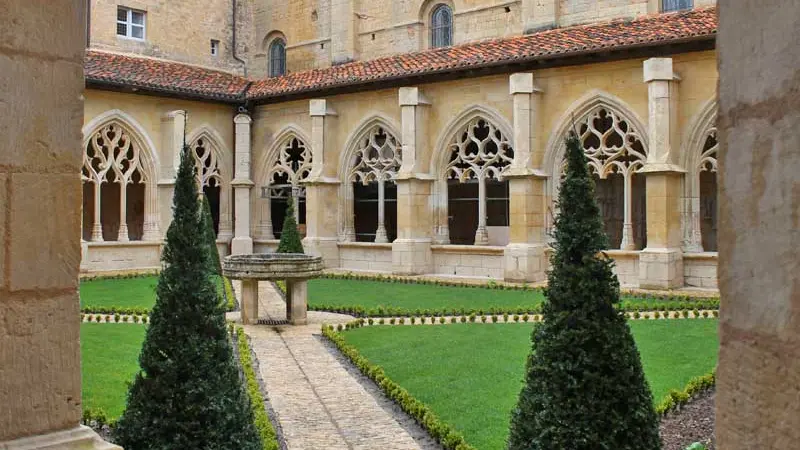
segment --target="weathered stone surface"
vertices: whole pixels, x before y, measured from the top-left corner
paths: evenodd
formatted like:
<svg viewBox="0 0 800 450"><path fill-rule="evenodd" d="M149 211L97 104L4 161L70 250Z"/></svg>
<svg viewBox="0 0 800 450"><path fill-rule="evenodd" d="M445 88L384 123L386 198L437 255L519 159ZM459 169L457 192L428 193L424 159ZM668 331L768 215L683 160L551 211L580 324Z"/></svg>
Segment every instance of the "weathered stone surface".
<svg viewBox="0 0 800 450"><path fill-rule="evenodd" d="M223 259L223 269L224 275L232 279L278 280L293 279L306 279L316 277L320 275L323 267L321 258L302 254L283 254L274 253L268 254L233 255Z"/></svg>

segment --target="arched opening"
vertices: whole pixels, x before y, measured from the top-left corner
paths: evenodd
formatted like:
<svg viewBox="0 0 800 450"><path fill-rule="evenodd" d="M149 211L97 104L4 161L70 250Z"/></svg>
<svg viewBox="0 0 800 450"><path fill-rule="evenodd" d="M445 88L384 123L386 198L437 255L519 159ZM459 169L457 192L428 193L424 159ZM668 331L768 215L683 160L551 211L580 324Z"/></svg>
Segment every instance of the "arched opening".
<svg viewBox="0 0 800 450"><path fill-rule="evenodd" d="M717 155L718 145L716 128L712 128L708 133L702 149L701 157L698 169L699 183L699 214L702 250L712 252L717 252Z"/></svg>
<svg viewBox="0 0 800 450"><path fill-rule="evenodd" d="M222 207L224 192L222 182L222 176L219 165L217 154L214 150L213 145L207 137L201 136L193 141L190 147L195 163L197 181L199 190L201 190L208 200L211 212L213 225L215 234L219 236L220 228L220 221L222 213Z"/></svg>
<svg viewBox="0 0 800 450"><path fill-rule="evenodd" d="M394 179L402 161L401 147L395 135L383 126L376 124L368 129L356 142L356 147L351 156L346 181L350 184L352 203L352 214L345 226L345 240L352 241L384 243L393 241L397 235L397 189Z"/></svg>
<svg viewBox="0 0 800 450"><path fill-rule="evenodd" d="M447 181L447 221L450 244L476 245L503 244L509 240L507 236L509 221L509 193L507 180L503 180L502 171L513 161L513 150L507 138L499 128L490 121L481 117L477 117L468 121L455 135L450 142L448 160L445 170L445 177Z"/></svg>
<svg viewBox="0 0 800 450"><path fill-rule="evenodd" d="M270 43L268 52L269 56L269 73L270 77L276 77L286 75L286 44L283 38L277 37Z"/></svg>
<svg viewBox="0 0 800 450"><path fill-rule="evenodd" d="M302 182L306 180L310 173L312 166L312 153L303 140L295 136L289 136L281 146L277 156L270 166L267 193L269 205L268 217L262 217L262 226L267 227L275 238L280 238L289 200L291 199L294 205L295 219L301 235L305 235L306 211L306 192Z"/></svg>
<svg viewBox="0 0 800 450"><path fill-rule="evenodd" d="M435 48L451 46L453 42L453 17L452 10L447 4L438 4L433 10L431 16L431 48Z"/></svg>
<svg viewBox="0 0 800 450"><path fill-rule="evenodd" d="M146 189L147 180L141 155L142 150L131 138L130 132L122 125L116 122L111 122L101 127L91 135L84 149L82 173L83 191L83 239L91 241L119 241L142 240L144 236Z"/></svg>

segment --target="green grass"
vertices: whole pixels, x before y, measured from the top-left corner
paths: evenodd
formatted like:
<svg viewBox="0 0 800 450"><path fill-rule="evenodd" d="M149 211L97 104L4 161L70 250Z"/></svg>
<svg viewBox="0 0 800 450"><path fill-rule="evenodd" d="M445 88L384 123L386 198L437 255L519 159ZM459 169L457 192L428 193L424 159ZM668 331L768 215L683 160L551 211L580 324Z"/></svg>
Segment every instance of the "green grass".
<svg viewBox="0 0 800 450"><path fill-rule="evenodd" d="M155 303L155 291L159 276L146 276L123 279L107 279L85 280L80 283L81 308L92 307L143 308L152 309ZM222 277L213 276L219 295L224 299L224 287Z"/></svg>
<svg viewBox="0 0 800 450"><path fill-rule="evenodd" d="M145 333L145 326L133 324L104 324L82 323L81 328L81 348L83 403L83 408L101 409L112 419L119 418L125 407L128 385L138 371L138 359Z"/></svg>
<svg viewBox="0 0 800 450"><path fill-rule="evenodd" d="M506 437L510 414L522 385L525 360L530 350L531 324L460 324L444 326L365 327L343 333L347 342L357 347L366 358L384 368L388 376L430 407L446 422L454 426L472 445L481 450L503 449ZM716 364L718 340L716 319L687 320L630 321L631 326L641 354L645 371L656 401L660 400L671 388L682 389L690 378L710 372Z"/></svg>

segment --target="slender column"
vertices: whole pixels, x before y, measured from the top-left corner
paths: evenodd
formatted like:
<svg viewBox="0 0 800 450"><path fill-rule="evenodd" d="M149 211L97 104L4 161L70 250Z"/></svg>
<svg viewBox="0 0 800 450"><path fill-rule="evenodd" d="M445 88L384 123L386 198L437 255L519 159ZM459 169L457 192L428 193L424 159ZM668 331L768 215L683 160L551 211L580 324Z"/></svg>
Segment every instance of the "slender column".
<svg viewBox="0 0 800 450"><path fill-rule="evenodd" d="M504 176L509 181L509 243L504 250L504 279L508 281L523 282L539 282L544 280L547 261L545 255L546 244L544 240L545 196L545 184L546 178L540 170L535 169L537 162L542 160L543 151L537 130L537 123L541 90L534 85L533 73L514 73L508 80L513 102L513 114L514 160Z"/></svg>
<svg viewBox="0 0 800 450"><path fill-rule="evenodd" d="M231 253L235 255L240 254L253 254L253 241L250 235L250 203L251 189L254 184L250 178L251 144L251 126L252 120L249 115L243 113L238 115L234 118L235 128L235 155L234 178L231 184L234 188L235 206L235 222L234 237L231 243Z"/></svg>
<svg viewBox="0 0 800 450"><path fill-rule="evenodd" d="M624 173L624 205L623 224L622 237L620 247L623 250L635 250L635 241L633 232L632 217L632 173Z"/></svg>
<svg viewBox="0 0 800 450"><path fill-rule="evenodd" d="M261 239L268 240L274 239L272 219L271 216L271 194L269 188L262 188L262 193L258 202L259 218L259 222L256 228L256 236Z"/></svg>
<svg viewBox="0 0 800 450"><path fill-rule="evenodd" d="M446 245L450 244L449 235L449 218L448 214L449 198L448 185L446 180L436 181L436 208L437 214L436 233L434 237L434 243L441 245Z"/></svg>
<svg viewBox="0 0 800 450"><path fill-rule="evenodd" d="M103 236L101 218L101 184L99 181L95 181L94 188L94 209L92 231L91 242L100 242L104 241Z"/></svg>
<svg viewBox="0 0 800 450"><path fill-rule="evenodd" d="M699 197L689 197L684 200L684 206L685 214L683 218L684 230L683 252L703 252L702 241L701 223L700 218L700 201Z"/></svg>
<svg viewBox="0 0 800 450"><path fill-rule="evenodd" d="M127 223L127 185L124 180L120 184L120 221L118 233L118 241L125 242L129 241L129 233Z"/></svg>
<svg viewBox="0 0 800 450"><path fill-rule="evenodd" d="M385 226L385 180L381 179L378 182L378 219L375 242L378 243L384 243L388 242L387 232Z"/></svg>
<svg viewBox="0 0 800 450"><path fill-rule="evenodd" d="M675 104L677 93L676 81L680 79L673 73L672 58L651 58L644 62L644 80L648 85L649 121L649 140L647 162L637 173L646 176L647 247L640 253L639 270L639 283L642 288L668 289L682 287L684 283L683 268L683 255L681 247L681 184L685 171L675 164L676 156L672 150L677 122L675 118L677 111ZM626 178L626 208L630 208L630 179ZM630 221L626 212L626 223ZM626 243L631 245L632 239Z"/></svg>
<svg viewBox="0 0 800 450"><path fill-rule="evenodd" d="M479 188L478 213L478 225L475 238L475 245L488 245L489 242L486 227L486 206L487 201L486 194L486 178L482 175L478 177Z"/></svg>
<svg viewBox="0 0 800 450"><path fill-rule="evenodd" d="M356 236L354 228L354 197L353 182L345 179L344 192L344 212L343 216L344 226L344 242L353 242L356 240Z"/></svg>
<svg viewBox="0 0 800 450"><path fill-rule="evenodd" d="M303 240L304 251L308 254L322 257L326 268L339 267L338 238L338 226L337 219L340 215L339 206L339 179L326 175L325 158L325 150L334 147L326 145L330 135L326 131L329 121L334 120L336 113L329 106L327 100L321 99L312 99L309 103L309 111L312 126L311 135L312 165L311 173L305 183L306 189L306 236ZM327 172L335 173L335 167L330 167Z"/></svg>

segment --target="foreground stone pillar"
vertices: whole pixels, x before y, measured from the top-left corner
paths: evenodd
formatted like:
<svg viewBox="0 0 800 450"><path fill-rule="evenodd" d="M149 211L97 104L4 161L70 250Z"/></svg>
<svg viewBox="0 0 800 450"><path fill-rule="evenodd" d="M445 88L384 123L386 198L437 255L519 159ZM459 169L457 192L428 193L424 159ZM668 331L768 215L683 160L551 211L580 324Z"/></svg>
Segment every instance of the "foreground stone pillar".
<svg viewBox="0 0 800 450"><path fill-rule="evenodd" d="M800 279L800 111L800 46L800 6L795 2L765 2L761 0L719 0L719 121L719 283L722 302L720 317L720 346L716 396L716 447L724 450L795 449L800 441ZM743 31L759 39L743 39Z"/></svg>
<svg viewBox="0 0 800 450"><path fill-rule="evenodd" d="M674 136L677 123L675 117L677 113L676 102L676 82L679 78L673 73L672 58L652 58L644 61L644 80L648 85L649 111L649 140L647 162L638 174L646 176L647 247L640 253L639 268L639 283L641 288L650 289L671 289L684 286L681 217L682 186L681 181L685 171L673 163L676 157L673 147L677 147L677 140ZM632 204L626 198L626 205Z"/></svg>
<svg viewBox="0 0 800 450"><path fill-rule="evenodd" d="M396 178L397 190L397 237L392 244L392 269L394 274L413 275L431 273L433 269L433 258L431 250L432 217L430 203L432 179L423 173L428 172L422 168L426 155L426 126L429 103L418 87L399 88L399 104L401 108L402 128L401 138L403 161Z"/></svg>
<svg viewBox="0 0 800 450"><path fill-rule="evenodd" d="M256 324L258 320L258 279L241 279L241 286L242 297L241 302L241 318L243 324Z"/></svg>
<svg viewBox="0 0 800 450"><path fill-rule="evenodd" d="M250 232L250 192L254 184L250 177L251 145L251 126L252 120L248 114L239 114L234 118L235 126L235 176L231 183L234 190L235 212L235 224L234 237L231 242L231 254L235 255L253 253L253 242Z"/></svg>
<svg viewBox="0 0 800 450"><path fill-rule="evenodd" d="M286 315L287 319L291 325L307 325L308 288L308 283L306 279L290 279L286 281Z"/></svg>
<svg viewBox="0 0 800 450"><path fill-rule="evenodd" d="M546 179L542 173L533 169L533 153L539 150L539 140L536 130L539 97L542 91L535 86L532 73L515 73L510 76L509 85L513 101L514 160L505 175L509 182L509 232L510 240L504 251L504 280L516 282L541 282L546 278L546 248L544 228L545 204L544 196Z"/></svg>
<svg viewBox="0 0 800 450"><path fill-rule="evenodd" d="M81 182L82 150L81 145L84 35L86 2L81 0L50 0L45 5L27 0L5 0L0 18L0 28L4 37L0 52L0 172L0 449L20 449L103 449L120 448L104 442L90 429L79 425L82 414L80 366L78 276L81 253Z"/></svg>
<svg viewBox="0 0 800 450"><path fill-rule="evenodd" d="M311 135L312 163L312 170L305 183L306 189L306 236L302 242L306 254L322 257L326 268L334 268L339 266L338 237L338 221L339 215L338 206L339 180L325 174L325 156L326 142L330 137L326 130L327 122L337 114L329 106L327 100L321 99L311 99L309 105L312 127Z"/></svg>

